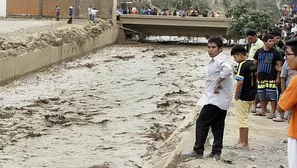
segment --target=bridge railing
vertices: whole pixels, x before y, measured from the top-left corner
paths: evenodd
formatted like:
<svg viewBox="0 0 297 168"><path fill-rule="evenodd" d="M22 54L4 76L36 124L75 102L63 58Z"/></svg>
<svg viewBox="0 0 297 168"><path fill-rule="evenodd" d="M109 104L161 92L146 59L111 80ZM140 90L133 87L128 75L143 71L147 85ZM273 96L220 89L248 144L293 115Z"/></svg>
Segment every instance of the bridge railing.
<svg viewBox="0 0 297 168"><path fill-rule="evenodd" d="M228 28L231 19L225 18L221 18L201 17L186 17L170 16L166 16L146 15L121 15L121 23L124 25L138 25L165 26L176 26L197 27L203 27L224 28Z"/></svg>

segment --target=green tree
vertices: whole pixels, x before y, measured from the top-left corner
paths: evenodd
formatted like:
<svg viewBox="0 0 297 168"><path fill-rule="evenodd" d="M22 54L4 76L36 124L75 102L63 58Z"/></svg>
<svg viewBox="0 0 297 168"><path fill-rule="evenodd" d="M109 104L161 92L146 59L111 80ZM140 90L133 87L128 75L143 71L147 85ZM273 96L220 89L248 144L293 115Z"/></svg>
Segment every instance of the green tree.
<svg viewBox="0 0 297 168"><path fill-rule="evenodd" d="M260 0L262 1L257 1L257 8L255 8L261 11L264 11L270 16L273 21L275 21L279 20L281 15L281 11L278 7L276 3L271 3L271 0Z"/></svg>
<svg viewBox="0 0 297 168"><path fill-rule="evenodd" d="M226 13L236 19L238 18L245 13L247 13L248 12L251 7L252 9L252 3L251 3L248 1L237 1L237 0L232 2L230 7L228 8Z"/></svg>
<svg viewBox="0 0 297 168"><path fill-rule="evenodd" d="M193 3L197 5L193 7L197 8L199 11L210 10L211 9L211 5L209 1L210 0L195 0L197 1Z"/></svg>
<svg viewBox="0 0 297 168"><path fill-rule="evenodd" d="M249 29L253 29L259 32L263 32L269 28L274 27L272 26L276 23L280 16L279 10L277 9L276 4L272 4L268 5L267 2L270 0L263 0L259 1L251 0L234 0L229 9L227 10L227 14L233 16L233 19L232 19L227 31L227 34L229 38L237 39L242 38L245 36L245 32ZM276 13L273 13L273 9L274 11ZM262 6L265 5L267 6Z"/></svg>
<svg viewBox="0 0 297 168"><path fill-rule="evenodd" d="M273 25L273 21L266 12L251 9L247 11L248 12L241 15L241 16L235 19L232 19L227 31L227 36L234 39L239 39L245 37L245 34L247 30L252 29L258 32L263 32L269 28L271 28Z"/></svg>
<svg viewBox="0 0 297 168"><path fill-rule="evenodd" d="M231 1L229 0L223 0L223 4L225 8L229 8L231 4Z"/></svg>

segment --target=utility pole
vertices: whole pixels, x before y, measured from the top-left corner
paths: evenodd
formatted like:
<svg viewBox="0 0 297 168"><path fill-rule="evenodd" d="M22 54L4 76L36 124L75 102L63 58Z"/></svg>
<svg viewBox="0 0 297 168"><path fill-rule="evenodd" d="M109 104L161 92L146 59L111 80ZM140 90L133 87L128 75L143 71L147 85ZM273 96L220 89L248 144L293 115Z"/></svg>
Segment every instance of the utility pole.
<svg viewBox="0 0 297 168"><path fill-rule="evenodd" d="M39 15L41 19L43 16L43 0L39 0Z"/></svg>
<svg viewBox="0 0 297 168"><path fill-rule="evenodd" d="M80 3L79 5L79 0L76 0L75 3L75 17L78 18L79 18L79 13L80 5L79 7Z"/></svg>

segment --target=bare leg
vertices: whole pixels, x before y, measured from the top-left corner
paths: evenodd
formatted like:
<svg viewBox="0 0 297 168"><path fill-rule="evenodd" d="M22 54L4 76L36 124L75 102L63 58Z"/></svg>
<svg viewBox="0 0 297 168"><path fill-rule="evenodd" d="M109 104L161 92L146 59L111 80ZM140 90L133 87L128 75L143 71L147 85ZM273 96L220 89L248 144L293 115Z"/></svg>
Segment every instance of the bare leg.
<svg viewBox="0 0 297 168"><path fill-rule="evenodd" d="M277 101L271 101L271 104L272 114L275 115L277 105Z"/></svg>
<svg viewBox="0 0 297 168"><path fill-rule="evenodd" d="M268 101L269 100L265 99L260 101L261 105L261 112L262 114L266 114L267 107Z"/></svg>
<svg viewBox="0 0 297 168"><path fill-rule="evenodd" d="M241 128L243 143L242 144L245 149L248 149L249 146L248 141L248 134L249 128Z"/></svg>
<svg viewBox="0 0 297 168"><path fill-rule="evenodd" d="M239 128L239 139L238 144L242 144L243 143L242 134L241 128Z"/></svg>
<svg viewBox="0 0 297 168"><path fill-rule="evenodd" d="M256 112L257 106L259 100L257 95L256 94L255 99L253 103L253 110L252 111Z"/></svg>

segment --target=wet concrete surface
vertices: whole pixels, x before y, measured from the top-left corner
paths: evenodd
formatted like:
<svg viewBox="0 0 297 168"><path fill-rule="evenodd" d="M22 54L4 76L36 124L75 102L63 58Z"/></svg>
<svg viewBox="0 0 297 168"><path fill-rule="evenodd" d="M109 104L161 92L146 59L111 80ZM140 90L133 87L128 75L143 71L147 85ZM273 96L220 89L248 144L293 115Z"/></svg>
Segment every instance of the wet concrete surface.
<svg viewBox="0 0 297 168"><path fill-rule="evenodd" d="M1 88L0 137L0 159L1 167L90 167L95 165L99 167L105 163L109 167L139 167L152 156L154 152L170 135L188 113L192 111L203 90L207 64L209 60L205 47L195 46L144 44L136 45L116 45L99 50L95 53L78 60L66 63L38 73L30 75Z"/></svg>

